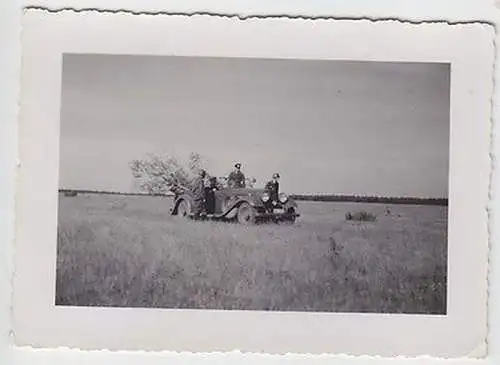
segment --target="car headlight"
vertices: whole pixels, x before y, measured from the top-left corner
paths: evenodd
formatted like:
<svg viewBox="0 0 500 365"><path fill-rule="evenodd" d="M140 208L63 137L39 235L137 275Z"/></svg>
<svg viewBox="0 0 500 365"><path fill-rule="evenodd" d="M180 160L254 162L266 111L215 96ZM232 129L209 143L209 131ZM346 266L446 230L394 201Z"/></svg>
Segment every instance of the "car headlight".
<svg viewBox="0 0 500 365"><path fill-rule="evenodd" d="M279 196L279 201L284 204L285 203L287 202L288 198L288 196L284 193L280 193Z"/></svg>
<svg viewBox="0 0 500 365"><path fill-rule="evenodd" d="M264 194L263 192L262 198L261 198L263 202L265 202L269 201L270 197L269 193L265 192Z"/></svg>

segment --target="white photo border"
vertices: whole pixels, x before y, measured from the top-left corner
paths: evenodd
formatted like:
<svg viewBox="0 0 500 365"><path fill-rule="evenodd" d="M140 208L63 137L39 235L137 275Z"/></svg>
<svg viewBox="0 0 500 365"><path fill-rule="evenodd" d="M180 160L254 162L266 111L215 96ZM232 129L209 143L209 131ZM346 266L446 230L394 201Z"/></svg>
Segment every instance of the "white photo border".
<svg viewBox="0 0 500 365"><path fill-rule="evenodd" d="M25 12L24 19L19 132L20 161L16 202L16 232L13 307L13 332L16 346L65 347L85 349L213 352L239 350L244 352L370 355L389 356L482 357L486 355L487 319L488 223L489 182L490 178L491 98L493 90L494 28L486 23L463 24L431 23L414 24L396 21L263 18L239 19L235 17L200 15L187 16L112 14L65 11L58 13L33 10ZM55 284L59 151L59 124L61 92L62 58L63 53L82 53L316 59L451 63L451 106L447 315L418 315L192 310L166 309L55 307Z"/></svg>

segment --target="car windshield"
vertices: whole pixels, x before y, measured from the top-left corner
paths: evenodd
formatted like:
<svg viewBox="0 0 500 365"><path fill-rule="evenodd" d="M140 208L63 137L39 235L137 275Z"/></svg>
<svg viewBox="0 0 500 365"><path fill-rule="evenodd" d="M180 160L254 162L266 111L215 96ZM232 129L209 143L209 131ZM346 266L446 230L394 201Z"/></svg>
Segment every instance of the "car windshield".
<svg viewBox="0 0 500 365"><path fill-rule="evenodd" d="M229 180L227 176L222 176L224 177L216 177L217 185L220 188L229 188ZM247 178L245 178L245 188L252 188L257 187L256 184L256 179L251 177Z"/></svg>

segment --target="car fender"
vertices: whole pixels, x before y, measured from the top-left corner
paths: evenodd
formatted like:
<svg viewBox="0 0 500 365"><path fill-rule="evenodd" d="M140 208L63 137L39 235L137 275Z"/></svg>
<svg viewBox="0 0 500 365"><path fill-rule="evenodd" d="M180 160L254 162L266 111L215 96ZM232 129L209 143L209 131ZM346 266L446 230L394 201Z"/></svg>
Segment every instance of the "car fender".
<svg viewBox="0 0 500 365"><path fill-rule="evenodd" d="M232 213L239 208L242 204L246 203L253 207L257 207L259 206L256 201L255 197L247 196L249 197L238 197L227 206L222 214L222 216L227 216L231 213Z"/></svg>

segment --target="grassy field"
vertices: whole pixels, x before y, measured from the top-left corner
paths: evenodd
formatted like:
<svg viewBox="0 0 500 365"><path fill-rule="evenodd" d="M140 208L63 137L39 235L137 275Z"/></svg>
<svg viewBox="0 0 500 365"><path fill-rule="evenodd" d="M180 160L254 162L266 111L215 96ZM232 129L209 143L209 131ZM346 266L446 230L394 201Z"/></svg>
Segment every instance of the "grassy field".
<svg viewBox="0 0 500 365"><path fill-rule="evenodd" d="M171 198L98 195L82 195L67 197L61 196L59 206L59 223L56 304L65 305L273 310L408 313L446 313L447 208L439 206L416 206L349 203L299 202L301 216L295 225L265 224L247 227L232 223L192 222L168 215ZM375 222L345 221L345 213L363 210L378 215Z"/></svg>

